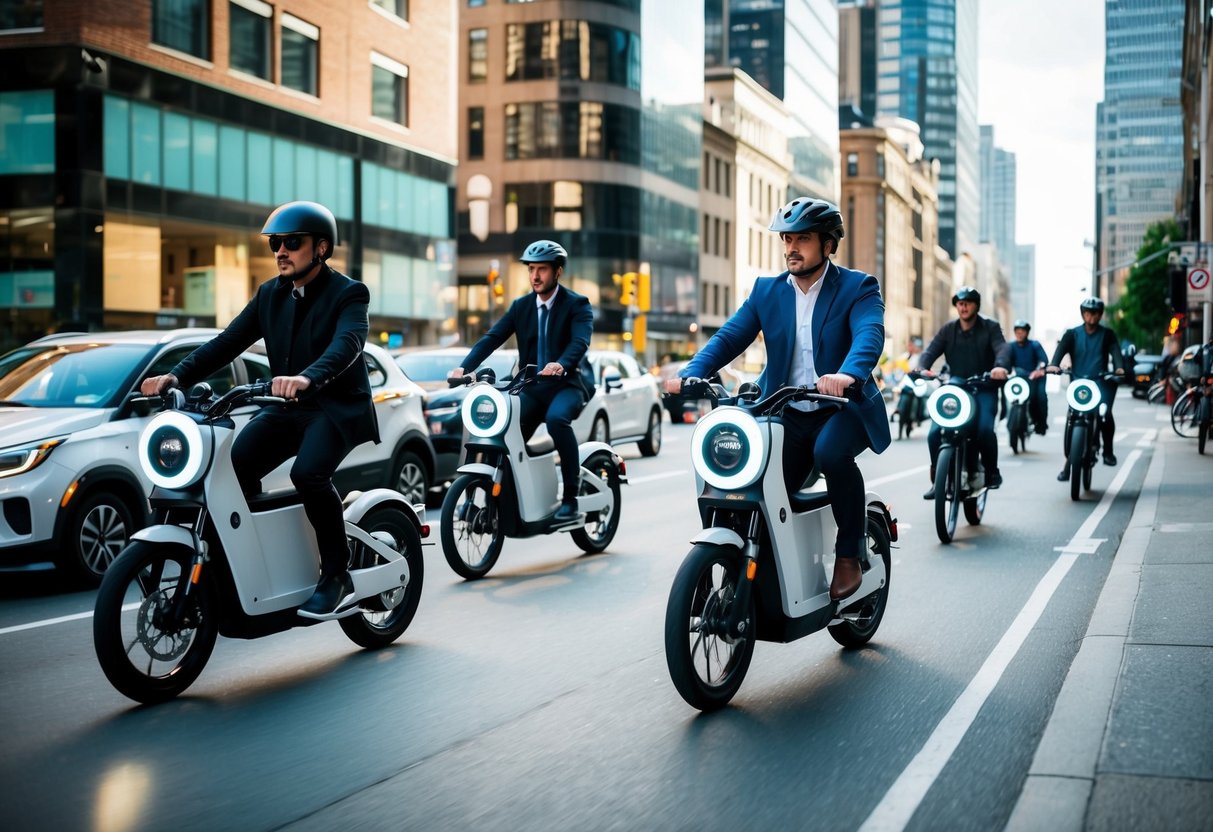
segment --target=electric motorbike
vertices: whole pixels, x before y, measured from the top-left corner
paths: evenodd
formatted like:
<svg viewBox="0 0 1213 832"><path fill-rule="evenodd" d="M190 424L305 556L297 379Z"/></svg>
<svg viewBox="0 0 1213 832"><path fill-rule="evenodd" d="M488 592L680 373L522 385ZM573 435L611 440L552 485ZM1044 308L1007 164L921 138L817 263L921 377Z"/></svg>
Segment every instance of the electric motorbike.
<svg viewBox="0 0 1213 832"><path fill-rule="evenodd" d="M473 385L461 406L461 416L466 433L465 460L442 502L441 535L443 553L452 570L468 581L484 577L499 558L505 539L568 532L577 546L590 555L607 549L620 526L621 485L627 482L626 464L608 443L592 441L579 444L580 472L576 519L558 522L554 516L561 503L559 474L553 440L546 433L525 442L522 434L520 392L529 384L554 383L529 364L512 379L498 384L491 369L481 371L474 382L470 375L451 383Z"/></svg>
<svg viewBox="0 0 1213 832"><path fill-rule="evenodd" d="M1026 451L1027 440L1032 431L1029 416L1029 404L1032 393L1031 385L1028 378L1019 374L1014 370L1004 386L1004 393L1008 402L1007 427L1011 449L1016 454Z"/></svg>
<svg viewBox="0 0 1213 832"><path fill-rule="evenodd" d="M920 426L927 417L926 401L932 391L932 383L924 378L913 378L908 372L902 378L897 387L897 402L894 414L895 420L898 424L897 438L910 438L913 427Z"/></svg>
<svg viewBox="0 0 1213 832"><path fill-rule="evenodd" d="M1125 377L1110 373L1102 373L1098 379L1073 378L1067 387L1066 394L1068 409L1065 430L1064 448L1070 468L1070 496L1073 501L1080 501L1083 491L1090 491L1093 471L1100 453L1103 424L1108 410L1099 380L1113 385ZM1056 371L1061 374L1072 374L1069 369Z"/></svg>
<svg viewBox="0 0 1213 832"><path fill-rule="evenodd" d="M292 488L244 497L232 464L231 449L236 430L230 411L246 404L283 404L287 400L269 395L269 382L237 386L217 397L205 383L193 386L187 398L177 388L155 397L132 396L134 404L159 403L163 409L142 431L137 450L142 469L154 486L149 497L156 523L137 532L107 570L96 599L93 630L95 652L106 677L120 693L144 704L172 699L191 685L206 665L219 636L252 639L325 620L337 620L348 638L364 648L382 647L395 641L410 625L420 600L423 577L422 538L428 535L423 506L412 506L397 492L382 488L347 496L344 507L354 598L331 614L306 617L299 610L317 588L320 558L315 536L298 494Z"/></svg>
<svg viewBox="0 0 1213 832"><path fill-rule="evenodd" d="M784 481L782 411L791 402L812 401L839 408L847 399L818 393L810 387L784 387L763 400L752 382L741 386L736 396L728 399L723 388L686 378L682 390L716 399L720 405L696 423L691 445L703 530L690 541L693 545L673 580L665 617L665 651L669 673L677 691L691 706L708 712L729 703L745 677L757 640L787 643L824 628L843 647L858 648L873 638L886 610L891 572L890 547L897 538L897 524L886 504L873 492L866 492L866 546L861 558L862 584L853 595L840 601L830 600L829 589L836 529L828 496L819 478L790 497Z"/></svg>

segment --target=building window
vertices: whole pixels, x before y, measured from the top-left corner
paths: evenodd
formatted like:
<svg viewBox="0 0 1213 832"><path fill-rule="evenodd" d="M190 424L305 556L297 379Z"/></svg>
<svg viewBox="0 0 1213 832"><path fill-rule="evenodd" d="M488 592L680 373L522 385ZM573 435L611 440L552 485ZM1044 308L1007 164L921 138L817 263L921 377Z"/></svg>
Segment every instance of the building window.
<svg viewBox="0 0 1213 832"><path fill-rule="evenodd" d="M638 90L640 82L640 43L637 34L609 25L577 20L566 20L507 25L506 32L506 79L512 81L560 78L569 81L586 81L607 83Z"/></svg>
<svg viewBox="0 0 1213 832"><path fill-rule="evenodd" d="M467 4L469 8L476 7L480 7L484 6L485 0L468 0Z"/></svg>
<svg viewBox="0 0 1213 832"><path fill-rule="evenodd" d="M731 163L725 161L723 168L724 172L723 193L726 198L732 198L731 188L732 168Z"/></svg>
<svg viewBox="0 0 1213 832"><path fill-rule="evenodd" d="M152 0L152 14L151 39L153 43L204 59L210 59L209 6L208 0Z"/></svg>
<svg viewBox="0 0 1213 832"><path fill-rule="evenodd" d="M408 67L373 51L372 56L372 116L408 127Z"/></svg>
<svg viewBox="0 0 1213 832"><path fill-rule="evenodd" d="M0 30L34 30L43 28L43 0L4 0L0 5Z"/></svg>
<svg viewBox="0 0 1213 832"><path fill-rule="evenodd" d="M883 179L885 175L885 158L883 152L878 152L876 156L876 174L878 177Z"/></svg>
<svg viewBox="0 0 1213 832"><path fill-rule="evenodd" d="M710 218L708 214L704 213L702 217L702 250L704 254L709 253L710 245Z"/></svg>
<svg viewBox="0 0 1213 832"><path fill-rule="evenodd" d="M54 92L48 90L0 92L0 174L40 174L53 173L55 169L55 133Z"/></svg>
<svg viewBox="0 0 1213 832"><path fill-rule="evenodd" d="M487 38L487 28L469 30L468 51L468 79L470 83L484 82L487 78L488 53Z"/></svg>
<svg viewBox="0 0 1213 832"><path fill-rule="evenodd" d="M318 95L318 54L319 28L284 12L282 16L280 81L283 86L314 96Z"/></svg>
<svg viewBox="0 0 1213 832"><path fill-rule="evenodd" d="M726 220L724 224L724 232L722 248L722 256L726 259L730 257L731 222Z"/></svg>
<svg viewBox="0 0 1213 832"><path fill-rule="evenodd" d="M407 0L370 0L371 5L389 13L404 20L408 20L408 4Z"/></svg>
<svg viewBox="0 0 1213 832"><path fill-rule="evenodd" d="M640 116L632 107L587 101L577 102L536 102L505 105L505 156L506 160L537 158L581 158L614 161L636 164L639 160Z"/></svg>
<svg viewBox="0 0 1213 832"><path fill-rule="evenodd" d="M468 132L467 147L468 159L473 160L483 159L484 155L484 107L469 107L468 112Z"/></svg>
<svg viewBox="0 0 1213 832"><path fill-rule="evenodd" d="M273 8L260 0L233 0L230 4L230 64L232 68L265 80L270 80L271 22Z"/></svg>
<svg viewBox="0 0 1213 832"><path fill-rule="evenodd" d="M847 175L850 177L858 176L858 153L848 153L847 158Z"/></svg>

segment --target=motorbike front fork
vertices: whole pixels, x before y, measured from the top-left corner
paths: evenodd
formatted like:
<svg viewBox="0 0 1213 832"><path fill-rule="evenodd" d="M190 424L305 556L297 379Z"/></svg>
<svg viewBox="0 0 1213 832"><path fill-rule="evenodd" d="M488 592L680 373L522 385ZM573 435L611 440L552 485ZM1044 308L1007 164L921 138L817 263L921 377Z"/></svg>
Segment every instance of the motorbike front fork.
<svg viewBox="0 0 1213 832"><path fill-rule="evenodd" d="M748 628L752 625L745 613L750 607L750 600L757 569L757 560L759 552L760 520L760 512L754 511L751 515L742 556L740 573L738 577L733 602L726 625L726 636L736 639L749 637Z"/></svg>

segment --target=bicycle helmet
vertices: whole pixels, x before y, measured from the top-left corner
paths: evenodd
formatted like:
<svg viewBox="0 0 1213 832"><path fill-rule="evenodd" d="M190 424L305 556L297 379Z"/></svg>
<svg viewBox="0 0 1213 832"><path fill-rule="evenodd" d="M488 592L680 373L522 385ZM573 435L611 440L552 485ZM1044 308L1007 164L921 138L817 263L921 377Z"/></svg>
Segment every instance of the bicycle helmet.
<svg viewBox="0 0 1213 832"><path fill-rule="evenodd" d="M969 301L975 303L979 310L981 305L981 295L974 287L968 286L962 286L956 291L951 300L953 307L960 301Z"/></svg>
<svg viewBox="0 0 1213 832"><path fill-rule="evenodd" d="M529 244L520 257L522 263L551 263L557 268L563 268L567 261L568 255L566 250L559 244L548 240L540 240Z"/></svg>
<svg viewBox="0 0 1213 832"><path fill-rule="evenodd" d="M844 225L841 213L837 206L825 200L805 197L800 197L789 202L776 213L769 226L769 230L779 233L790 233L811 231L832 237L836 245L844 236Z"/></svg>
<svg viewBox="0 0 1213 832"><path fill-rule="evenodd" d="M330 249L323 259L327 259L332 253L332 248L340 244L337 222L331 211L321 204L305 201L294 201L282 205L275 209L267 219L260 233L265 236L272 235L308 234L318 239L328 239L331 244Z"/></svg>
<svg viewBox="0 0 1213 832"><path fill-rule="evenodd" d="M1027 320L1023 319L1017 319L1013 325L1013 329L1023 329L1029 333L1031 329L1031 324Z"/></svg>
<svg viewBox="0 0 1213 832"><path fill-rule="evenodd" d="M1102 313L1106 307L1104 301L1100 298L1092 296L1087 298L1080 303L1080 312L1088 311Z"/></svg>

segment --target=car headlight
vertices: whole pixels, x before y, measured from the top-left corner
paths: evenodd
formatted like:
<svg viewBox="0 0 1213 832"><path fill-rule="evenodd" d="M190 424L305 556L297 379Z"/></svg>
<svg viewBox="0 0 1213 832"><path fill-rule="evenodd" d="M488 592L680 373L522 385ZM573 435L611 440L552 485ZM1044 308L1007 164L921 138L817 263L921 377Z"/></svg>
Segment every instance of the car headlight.
<svg viewBox="0 0 1213 832"><path fill-rule="evenodd" d="M1094 409L1099 406L1102 398L1102 393L1099 386L1095 381L1088 379L1074 379L1067 388L1066 395L1068 405L1077 412L1086 412Z"/></svg>
<svg viewBox="0 0 1213 832"><path fill-rule="evenodd" d="M509 416L509 406L504 395L496 389L488 385L478 385L463 401L461 407L463 424L469 433L480 438L490 438L504 432Z"/></svg>
<svg viewBox="0 0 1213 832"><path fill-rule="evenodd" d="M1017 404L1021 404L1027 401L1030 395L1030 386L1028 380L1018 376L1008 380L1004 388L1007 399L1012 403Z"/></svg>
<svg viewBox="0 0 1213 832"><path fill-rule="evenodd" d="M56 437L25 445L0 450L0 478L9 477L19 475L35 468L49 456L52 450L64 442L67 437Z"/></svg>
<svg viewBox="0 0 1213 832"><path fill-rule="evenodd" d="M210 429L204 431L199 424L181 412L165 412L152 419L144 429L139 439L139 458L142 471L155 486L170 489L185 488L195 483L205 471L210 459L212 439Z"/></svg>
<svg viewBox="0 0 1213 832"><path fill-rule="evenodd" d="M767 449L764 431L753 417L740 408L724 407L712 411L697 423L691 441L693 464L698 475L707 483L722 490L732 490L746 487L754 482L765 467Z"/></svg>
<svg viewBox="0 0 1213 832"><path fill-rule="evenodd" d="M964 389L955 385L944 385L933 392L927 403L928 412L934 422L946 429L957 429L968 423L972 419L975 412L974 398Z"/></svg>

